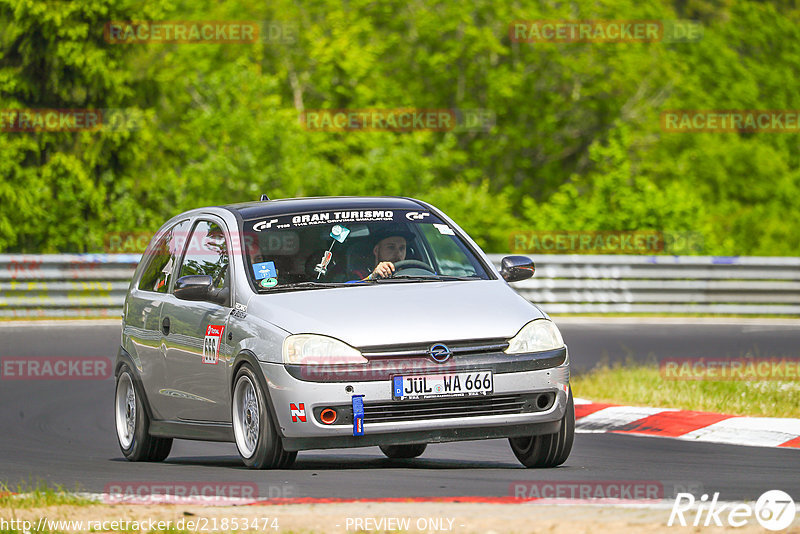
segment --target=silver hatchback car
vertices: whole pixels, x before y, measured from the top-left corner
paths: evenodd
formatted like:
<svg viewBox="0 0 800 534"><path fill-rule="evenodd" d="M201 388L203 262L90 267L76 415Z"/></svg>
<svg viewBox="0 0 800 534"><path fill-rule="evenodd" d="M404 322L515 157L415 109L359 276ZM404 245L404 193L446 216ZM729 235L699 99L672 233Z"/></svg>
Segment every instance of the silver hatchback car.
<svg viewBox="0 0 800 534"><path fill-rule="evenodd" d="M173 438L235 442L244 464L255 469L289 467L300 450L378 445L389 458L412 458L421 455L428 443L508 437L513 453L526 467L552 467L562 464L570 454L574 433L574 407L569 382L569 355L558 328L543 311L517 294L507 283L532 277L534 262L522 256L505 257L498 272L473 240L441 211L424 202L406 197L330 197L263 201L191 210L171 219L155 234L136 270L124 305L122 339L116 364L115 420L118 440L124 456L133 461L161 461L169 455Z"/></svg>

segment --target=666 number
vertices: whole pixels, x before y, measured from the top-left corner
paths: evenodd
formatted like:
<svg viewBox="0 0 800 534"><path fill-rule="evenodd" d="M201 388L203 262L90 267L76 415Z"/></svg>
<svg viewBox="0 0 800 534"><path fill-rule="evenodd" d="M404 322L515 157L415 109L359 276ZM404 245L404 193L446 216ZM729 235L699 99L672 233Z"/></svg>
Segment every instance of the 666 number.
<svg viewBox="0 0 800 534"><path fill-rule="evenodd" d="M469 374L464 381L464 390L470 390L481 389L490 390L492 387L492 380L490 374L484 374L482 380L481 377L482 376L479 372L474 378Z"/></svg>

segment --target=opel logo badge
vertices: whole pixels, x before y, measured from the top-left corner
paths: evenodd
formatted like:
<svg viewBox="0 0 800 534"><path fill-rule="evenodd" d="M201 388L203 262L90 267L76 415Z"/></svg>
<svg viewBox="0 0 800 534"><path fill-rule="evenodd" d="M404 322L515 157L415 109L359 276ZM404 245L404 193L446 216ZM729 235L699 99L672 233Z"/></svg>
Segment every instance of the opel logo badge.
<svg viewBox="0 0 800 534"><path fill-rule="evenodd" d="M451 357L452 353L448 347L443 344L436 344L431 346L429 350L429 354L433 360L439 363L444 363Z"/></svg>

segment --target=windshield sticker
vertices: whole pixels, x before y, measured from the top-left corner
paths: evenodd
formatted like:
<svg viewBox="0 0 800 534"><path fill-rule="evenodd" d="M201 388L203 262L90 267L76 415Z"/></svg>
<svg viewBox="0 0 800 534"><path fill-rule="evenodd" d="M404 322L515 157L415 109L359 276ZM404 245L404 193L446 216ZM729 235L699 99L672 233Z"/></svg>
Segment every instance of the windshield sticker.
<svg viewBox="0 0 800 534"><path fill-rule="evenodd" d="M218 358L221 339L225 328L225 325L208 325L206 331L203 348L203 358L202 363L216 365L218 362Z"/></svg>
<svg viewBox="0 0 800 534"><path fill-rule="evenodd" d="M260 285L265 288L270 288L276 286L278 282L276 278L272 277L270 278L266 278L261 280Z"/></svg>
<svg viewBox="0 0 800 534"><path fill-rule="evenodd" d="M342 210L279 216L254 222L252 228L254 232L265 232L261 235L268 235L277 230L284 230L299 227L315 226L328 224L339 225L346 223L400 222L425 223L441 222L433 213L427 211L363 210Z"/></svg>
<svg viewBox="0 0 800 534"><path fill-rule="evenodd" d="M455 234L454 230L445 224L433 224L434 227L443 235L455 235Z"/></svg>
<svg viewBox="0 0 800 534"><path fill-rule="evenodd" d="M332 254L330 250L324 252L321 262L315 266L314 271L319 273L317 278L327 273L327 268L332 258Z"/></svg>
<svg viewBox="0 0 800 534"><path fill-rule="evenodd" d="M269 220L261 221L254 224L253 229L255 231L260 232L266 229L271 229L272 225L278 222L278 219L271 219Z"/></svg>
<svg viewBox="0 0 800 534"><path fill-rule="evenodd" d="M266 278L273 278L277 276L276 268L273 261L267 261L269 262L264 262L253 264L253 269L256 280L260 280Z"/></svg>
<svg viewBox="0 0 800 534"><path fill-rule="evenodd" d="M331 237L340 243L344 243L345 240L349 234L350 230L342 225L336 225L331 229L330 236Z"/></svg>
<svg viewBox="0 0 800 534"><path fill-rule="evenodd" d="M295 226L304 226L322 224L333 222L363 222L390 221L394 220L394 213L390 210L364 210L360 211L341 211L296 215L291 218L291 224Z"/></svg>

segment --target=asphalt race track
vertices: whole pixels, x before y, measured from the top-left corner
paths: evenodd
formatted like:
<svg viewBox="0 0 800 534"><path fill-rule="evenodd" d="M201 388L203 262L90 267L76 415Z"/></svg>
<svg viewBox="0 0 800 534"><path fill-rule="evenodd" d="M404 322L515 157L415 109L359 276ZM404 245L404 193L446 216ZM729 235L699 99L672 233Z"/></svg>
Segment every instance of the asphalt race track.
<svg viewBox="0 0 800 534"><path fill-rule="evenodd" d="M419 460L387 460L377 448L301 452L292 469L276 471L252 471L242 467L233 444L176 441L169 458L162 464L129 463L123 459L116 442L112 410L114 379L81 381L5 380L0 381L0 479L11 487L43 481L72 490L102 492L107 484L138 481L257 482L261 498L284 497L357 498L428 496L508 496L512 482L531 480L661 481L666 487L720 493L720 500L754 499L766 490L779 488L793 495L800 495L800 455L797 450L745 447L606 434L577 434L571 456L563 467L547 470L526 470L516 461L506 440L497 440L431 445ZM762 356L799 356L800 328L796 325L641 325L568 322L561 326L575 367L586 370L599 361L631 358L646 361L668 356L742 356L748 352ZM119 325L48 325L26 326L0 324L0 357L63 356L115 356L120 334Z"/></svg>

